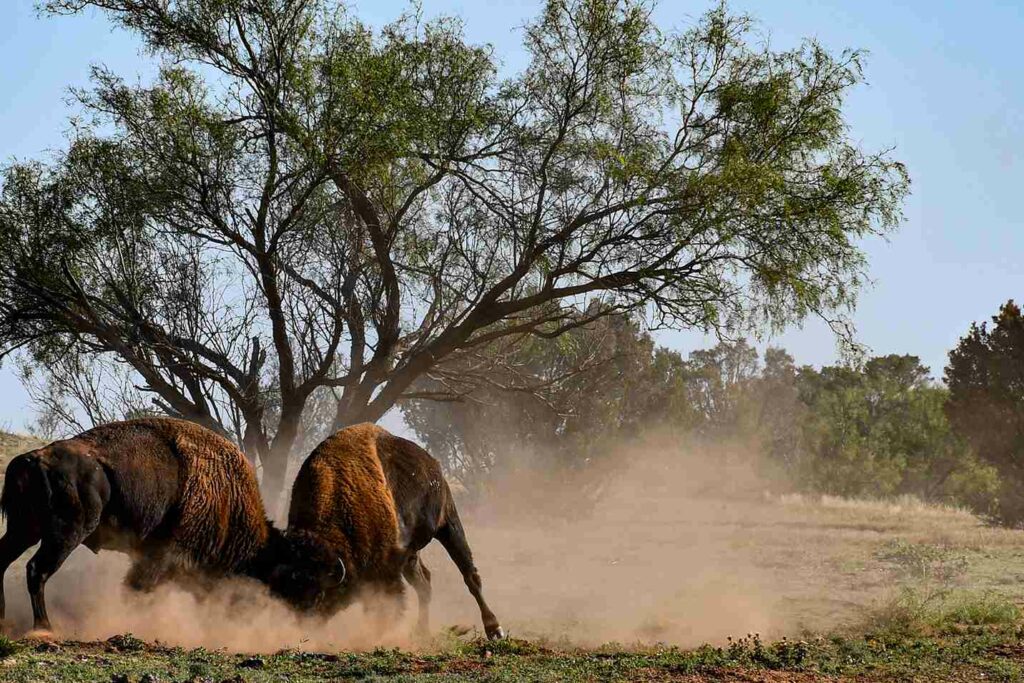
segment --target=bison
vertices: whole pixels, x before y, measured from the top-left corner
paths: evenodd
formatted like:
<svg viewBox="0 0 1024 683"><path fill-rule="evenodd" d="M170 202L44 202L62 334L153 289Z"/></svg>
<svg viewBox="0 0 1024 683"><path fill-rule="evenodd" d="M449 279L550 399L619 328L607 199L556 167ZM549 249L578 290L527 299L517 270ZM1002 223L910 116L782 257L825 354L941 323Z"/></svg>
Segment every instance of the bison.
<svg viewBox="0 0 1024 683"><path fill-rule="evenodd" d="M303 536L293 538L274 528L267 520L253 468L236 446L216 433L192 423L170 418L145 418L99 426L70 439L59 441L15 457L8 466L0 500L0 512L7 517L7 531L0 540L0 620L4 619L3 574L13 561L37 542L41 544L26 568L35 630L51 630L44 599L45 584L80 543L97 552L102 549L125 551L134 559L125 582L132 588L145 591L183 571L208 575L245 574L268 584L273 592L296 605L307 597L295 594L288 572L302 571L305 591L313 583L322 596L344 576L344 567Z"/></svg>
<svg viewBox="0 0 1024 683"><path fill-rule="evenodd" d="M296 587L306 582L306 608L315 606L328 616L368 589L385 598L379 616L392 618L403 602L403 577L413 586L419 600L418 629L422 635L428 628L431 591L430 572L417 554L433 539L440 541L460 571L479 607L487 637L504 638L502 627L484 600L481 581L456 507L438 462L419 446L369 423L345 428L321 443L303 464L294 483L289 511L288 534L296 540L305 536L310 547L319 544L321 557L338 556L347 568L347 579L336 589L320 594L322 584L296 570L290 573L290 582Z"/></svg>

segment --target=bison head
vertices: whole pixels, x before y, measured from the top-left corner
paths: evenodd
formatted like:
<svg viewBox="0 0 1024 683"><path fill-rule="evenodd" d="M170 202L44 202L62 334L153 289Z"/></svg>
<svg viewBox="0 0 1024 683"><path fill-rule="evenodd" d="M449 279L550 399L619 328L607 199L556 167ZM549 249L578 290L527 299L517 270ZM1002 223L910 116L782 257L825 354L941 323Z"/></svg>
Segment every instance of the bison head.
<svg viewBox="0 0 1024 683"><path fill-rule="evenodd" d="M343 587L347 573L343 559L315 537L307 533L297 532L287 534L278 532L269 545L259 578L266 583L274 595L284 600L297 609L304 611L312 611L321 607L329 596L337 594Z"/></svg>

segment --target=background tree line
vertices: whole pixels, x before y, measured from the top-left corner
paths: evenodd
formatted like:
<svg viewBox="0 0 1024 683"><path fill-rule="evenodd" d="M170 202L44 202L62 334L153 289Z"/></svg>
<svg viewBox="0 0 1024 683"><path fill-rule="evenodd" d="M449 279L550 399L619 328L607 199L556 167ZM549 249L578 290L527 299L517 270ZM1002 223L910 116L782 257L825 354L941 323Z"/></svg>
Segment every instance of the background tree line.
<svg viewBox="0 0 1024 683"><path fill-rule="evenodd" d="M908 494L930 501L959 504L1014 525L1024 520L1024 409L1024 318L1012 301L1003 306L992 327L976 324L951 352L944 386L930 378L929 370L913 355L873 356L857 366L798 367L786 351L769 347L762 355L743 339L683 355L659 346L625 315L612 316L553 340L539 339L512 349L499 363L535 378L537 385L557 379L547 392L510 391L495 388L456 403L415 401L402 406L407 422L470 493L486 490L490 479L529 464L528 457L552 471L594 468L626 442L652 429L673 433L692 450L706 444L733 443L758 456L760 465L785 476L786 484L801 490L847 496L880 498ZM565 369L586 367L591 367L567 377Z"/></svg>

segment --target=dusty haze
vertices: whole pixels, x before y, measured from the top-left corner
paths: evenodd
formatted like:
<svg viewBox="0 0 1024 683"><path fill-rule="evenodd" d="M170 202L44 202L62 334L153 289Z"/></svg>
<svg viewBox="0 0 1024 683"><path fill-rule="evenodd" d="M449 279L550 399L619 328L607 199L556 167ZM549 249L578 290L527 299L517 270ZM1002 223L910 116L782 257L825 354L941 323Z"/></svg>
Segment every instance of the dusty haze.
<svg viewBox="0 0 1024 683"><path fill-rule="evenodd" d="M587 645L605 642L695 644L758 632L767 638L836 626L857 618L866 605L891 587L891 577L867 559L880 540L904 530L910 511L896 506L857 506L767 495L765 482L755 474L755 458L739 447L685 448L667 437L623 446L602 472L601 483L518 472L497 483L483 503L461 509L489 602L511 636L552 638ZM272 651L284 648L319 650L372 647L377 644L413 646L409 631L416 604L415 593L407 591L408 620L381 641L367 633L359 605L325 623L299 620L288 608L267 598L261 586L246 580L230 581L202 603L180 588L165 587L148 596L133 596L120 587L128 559L109 551L97 557L81 546L46 587L52 618L64 638L99 639L126 632L168 644L248 651ZM434 576L433 631L452 626L480 627L476 606L440 545L433 543L423 555ZM6 587L9 611L23 629L31 622L22 569L28 554L8 572ZM972 525L971 518L959 515L960 525Z"/></svg>

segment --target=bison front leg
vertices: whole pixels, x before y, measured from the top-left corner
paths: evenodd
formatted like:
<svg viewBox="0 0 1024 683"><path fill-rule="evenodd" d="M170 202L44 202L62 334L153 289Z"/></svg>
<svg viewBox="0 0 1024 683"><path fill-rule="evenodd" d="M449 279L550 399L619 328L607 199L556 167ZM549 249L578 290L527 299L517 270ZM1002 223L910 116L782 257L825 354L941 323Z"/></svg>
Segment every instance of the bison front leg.
<svg viewBox="0 0 1024 683"><path fill-rule="evenodd" d="M418 555L414 554L409 558L403 569L403 576L413 587L417 595L418 606L417 635L425 638L429 633L429 612L432 593L431 580L431 574Z"/></svg>
<svg viewBox="0 0 1024 683"><path fill-rule="evenodd" d="M365 609L369 619L372 637L376 640L382 639L395 625L399 620L405 609L405 590L400 578L395 580L377 584L374 590L364 597Z"/></svg>
<svg viewBox="0 0 1024 683"><path fill-rule="evenodd" d="M153 590L159 585L173 578L174 573L178 566L176 554L164 543L156 544L146 543L139 554L135 559L125 578L125 583L131 590L139 592L149 592Z"/></svg>

